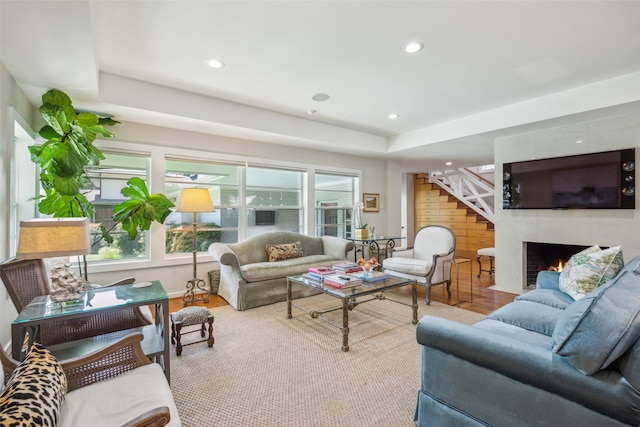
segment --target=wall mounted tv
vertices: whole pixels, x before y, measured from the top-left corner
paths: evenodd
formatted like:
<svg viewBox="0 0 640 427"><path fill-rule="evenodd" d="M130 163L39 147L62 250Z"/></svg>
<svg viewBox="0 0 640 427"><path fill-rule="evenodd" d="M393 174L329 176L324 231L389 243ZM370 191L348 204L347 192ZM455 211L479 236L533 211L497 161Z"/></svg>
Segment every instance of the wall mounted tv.
<svg viewBox="0 0 640 427"><path fill-rule="evenodd" d="M255 210L255 226L266 225L275 225L275 210Z"/></svg>
<svg viewBox="0 0 640 427"><path fill-rule="evenodd" d="M503 209L635 209L635 148L614 151L509 163L503 164Z"/></svg>

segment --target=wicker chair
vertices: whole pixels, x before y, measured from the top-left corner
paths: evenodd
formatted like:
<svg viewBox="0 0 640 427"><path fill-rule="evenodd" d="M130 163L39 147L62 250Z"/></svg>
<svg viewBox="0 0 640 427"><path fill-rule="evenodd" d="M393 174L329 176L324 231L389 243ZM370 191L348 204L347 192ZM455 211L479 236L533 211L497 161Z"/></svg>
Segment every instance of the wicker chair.
<svg viewBox="0 0 640 427"><path fill-rule="evenodd" d="M151 324L151 320L136 307L124 307L119 310L108 312L95 312L81 318L61 321L41 326L39 343L48 346L75 340L143 326ZM0 264L0 277L4 283L7 290L18 313L36 297L49 294L50 290L45 266L41 259L29 260L18 260L12 259ZM133 283L135 278L127 278L105 286L114 286Z"/></svg>
<svg viewBox="0 0 640 427"><path fill-rule="evenodd" d="M143 338L141 332L128 335L100 350L80 357L60 362L67 379L67 400L73 391L109 379L114 379L138 368L152 363L145 355L140 345ZM152 407L121 426L124 427L159 427L167 425L171 419L171 409L167 406ZM0 344L0 359L4 375L5 386L13 372L20 363L11 358ZM178 416L172 399L167 403L173 407L174 415ZM85 403L87 405L100 405L99 401ZM103 416L108 415L96 408L96 412ZM164 378L164 374L158 369L159 377ZM87 424L91 424L91 420L85 420ZM180 423L178 418L175 423ZM138 392L131 390L127 392ZM79 396L85 395L82 392Z"/></svg>

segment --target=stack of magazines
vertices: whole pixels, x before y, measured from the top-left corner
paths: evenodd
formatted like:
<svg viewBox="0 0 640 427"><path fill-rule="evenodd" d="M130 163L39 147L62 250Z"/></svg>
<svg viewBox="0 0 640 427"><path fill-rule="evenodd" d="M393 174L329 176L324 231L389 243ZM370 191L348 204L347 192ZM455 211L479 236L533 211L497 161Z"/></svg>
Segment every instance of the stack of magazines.
<svg viewBox="0 0 640 427"><path fill-rule="evenodd" d="M362 284L363 281L360 278L343 274L332 274L324 277L324 285L339 289L344 289L354 287Z"/></svg>
<svg viewBox="0 0 640 427"><path fill-rule="evenodd" d="M311 284L315 286L322 287L324 282L324 277L331 274L336 274L336 271L331 268L327 267L311 267L307 273L303 274L303 278L307 281L307 283Z"/></svg>
<svg viewBox="0 0 640 427"><path fill-rule="evenodd" d="M333 264L332 267L336 272L348 274L349 273L358 272L363 271L363 267L358 264L354 262L342 262L344 263Z"/></svg>
<svg viewBox="0 0 640 427"><path fill-rule="evenodd" d="M359 273L352 273L352 277L358 278L365 282L369 282L372 283L386 280L392 277L388 273L382 272L375 272L374 271L367 273L363 272Z"/></svg>

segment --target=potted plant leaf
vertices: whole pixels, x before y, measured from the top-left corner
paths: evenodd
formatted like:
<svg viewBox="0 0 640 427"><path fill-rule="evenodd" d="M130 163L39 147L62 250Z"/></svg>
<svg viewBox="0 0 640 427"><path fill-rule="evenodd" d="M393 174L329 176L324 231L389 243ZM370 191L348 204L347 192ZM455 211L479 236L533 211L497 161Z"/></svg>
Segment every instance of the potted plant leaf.
<svg viewBox="0 0 640 427"><path fill-rule="evenodd" d="M91 166L98 166L105 156L93 143L99 135L108 138L115 136L104 127L120 123L108 117L101 117L91 112L76 112L69 96L57 89L51 89L42 96L42 104L38 110L47 124L40 129L39 134L45 141L42 145L29 146L32 161L40 167L40 182L45 195L39 197L38 208L40 213L57 217L86 217L93 218L95 210L93 203L87 199L82 192L83 186L89 180L85 168ZM109 229L104 226L100 226L100 234L93 243L94 245L101 240L111 243L113 239L110 233L119 225L126 231L129 239L134 240L139 232L149 230L152 222L163 223L174 205L164 194L150 194L143 179L133 177L121 191L125 200L113 208L114 225ZM85 281L87 272L85 256L84 263Z"/></svg>

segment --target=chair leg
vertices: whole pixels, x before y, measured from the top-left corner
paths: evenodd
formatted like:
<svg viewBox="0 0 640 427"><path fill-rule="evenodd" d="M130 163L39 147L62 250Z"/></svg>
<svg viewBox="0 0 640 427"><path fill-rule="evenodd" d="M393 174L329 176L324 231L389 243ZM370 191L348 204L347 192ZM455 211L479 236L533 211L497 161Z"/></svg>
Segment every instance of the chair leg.
<svg viewBox="0 0 640 427"><path fill-rule="evenodd" d="M477 276L477 278L480 278L481 276L482 268L481 259L481 258L478 254L477 259L477 260L479 267L479 272Z"/></svg>
<svg viewBox="0 0 640 427"><path fill-rule="evenodd" d="M431 300L430 299L431 283L429 282L425 284L426 290L426 305L430 305Z"/></svg>
<svg viewBox="0 0 640 427"><path fill-rule="evenodd" d="M208 341L208 347L212 347L214 343L214 338L212 334L213 330L213 324L214 320L213 316L212 316L208 318L208 338L207 343Z"/></svg>
<svg viewBox="0 0 640 427"><path fill-rule="evenodd" d="M181 335L181 330L183 325L182 322L177 322L175 323L176 341L176 356L180 356L182 352Z"/></svg>
<svg viewBox="0 0 640 427"><path fill-rule="evenodd" d="M446 281L446 286L449 299L450 297L451 299L451 288L450 290L451 284L451 279L450 279Z"/></svg>

